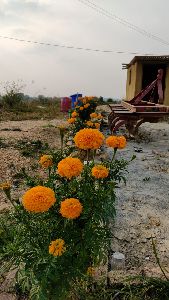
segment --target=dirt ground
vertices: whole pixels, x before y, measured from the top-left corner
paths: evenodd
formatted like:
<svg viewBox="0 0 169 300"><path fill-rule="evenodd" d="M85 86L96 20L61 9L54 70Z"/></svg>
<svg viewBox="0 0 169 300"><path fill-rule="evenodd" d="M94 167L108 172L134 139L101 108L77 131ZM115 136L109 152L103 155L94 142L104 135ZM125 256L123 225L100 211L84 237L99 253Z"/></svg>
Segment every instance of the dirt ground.
<svg viewBox="0 0 169 300"><path fill-rule="evenodd" d="M166 266L169 265L169 124L162 121L162 123L153 124L145 123L140 128L138 141L129 141L125 149L118 152L117 156L130 159L133 154L136 154L136 159L130 163L127 176L127 184L120 184L120 188L116 190L117 196L116 207L117 211L116 223L111 225L113 237L112 242L112 251L118 251L124 253L126 260L126 268L130 273L132 269L137 269L153 274L157 268L152 248L151 235L154 239L161 262ZM57 126L66 121L55 119L54 120L16 121L0 122L0 182L6 180L12 180L14 174L26 165L31 165L35 164L34 158L22 156L20 149L16 149L15 145L21 140L40 140L45 143L49 144L51 148L60 147L59 136L59 132ZM9 205L6 201L2 193L0 193L0 210L6 209ZM111 152L109 150L106 155L111 156ZM14 193L18 193L18 190L14 188Z"/></svg>

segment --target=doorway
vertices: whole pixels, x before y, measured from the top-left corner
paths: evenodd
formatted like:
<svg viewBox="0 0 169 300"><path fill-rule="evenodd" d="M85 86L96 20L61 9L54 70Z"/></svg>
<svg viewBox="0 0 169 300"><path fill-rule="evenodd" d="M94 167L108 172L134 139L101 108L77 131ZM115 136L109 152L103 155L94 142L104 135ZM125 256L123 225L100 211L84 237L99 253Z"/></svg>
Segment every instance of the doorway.
<svg viewBox="0 0 169 300"><path fill-rule="evenodd" d="M157 78L158 71L159 69L163 69L163 75L162 84L163 92L164 94L165 86L166 66L166 64L163 64L153 63L151 64L143 64L143 70L142 85L142 89L146 88L147 86ZM158 103L158 99L159 99L157 86L147 94L143 99L143 100L148 101L155 102L153 103Z"/></svg>

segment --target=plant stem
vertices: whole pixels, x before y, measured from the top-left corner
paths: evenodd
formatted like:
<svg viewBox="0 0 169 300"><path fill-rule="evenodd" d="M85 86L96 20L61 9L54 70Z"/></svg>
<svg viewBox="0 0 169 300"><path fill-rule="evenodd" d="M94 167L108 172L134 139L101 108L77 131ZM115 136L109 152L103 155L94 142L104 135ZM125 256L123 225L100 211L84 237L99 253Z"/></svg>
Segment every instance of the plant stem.
<svg viewBox="0 0 169 300"><path fill-rule="evenodd" d="M117 150L117 148L114 148L114 151L111 162L114 160Z"/></svg>

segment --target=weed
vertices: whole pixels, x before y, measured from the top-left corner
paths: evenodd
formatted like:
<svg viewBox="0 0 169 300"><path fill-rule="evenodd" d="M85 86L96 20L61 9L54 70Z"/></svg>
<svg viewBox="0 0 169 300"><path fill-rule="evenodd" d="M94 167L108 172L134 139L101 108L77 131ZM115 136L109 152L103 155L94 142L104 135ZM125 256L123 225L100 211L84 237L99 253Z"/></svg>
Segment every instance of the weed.
<svg viewBox="0 0 169 300"><path fill-rule="evenodd" d="M40 140L31 141L25 140L19 140L15 146L13 146L17 149L21 150L21 154L26 157L36 157L43 153L43 152L50 151L49 145L46 143L44 143Z"/></svg>

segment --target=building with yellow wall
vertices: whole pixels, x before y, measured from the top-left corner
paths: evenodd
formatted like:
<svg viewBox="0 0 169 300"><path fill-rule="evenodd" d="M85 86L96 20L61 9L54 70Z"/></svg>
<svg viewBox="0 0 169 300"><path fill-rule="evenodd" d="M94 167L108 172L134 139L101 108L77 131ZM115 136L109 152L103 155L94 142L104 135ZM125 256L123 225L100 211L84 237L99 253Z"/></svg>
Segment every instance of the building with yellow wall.
<svg viewBox="0 0 169 300"><path fill-rule="evenodd" d="M123 69L127 69L126 95L126 100L130 100L134 97L143 89L147 86L153 81L157 78L158 71L159 69L163 69L164 73L162 83L164 93L164 97L163 104L165 105L169 105L169 56L135 56L129 64L123 64ZM142 100L149 100L149 98L154 98L154 102L158 102L158 95L157 88L153 89L155 90L150 91L146 97Z"/></svg>

